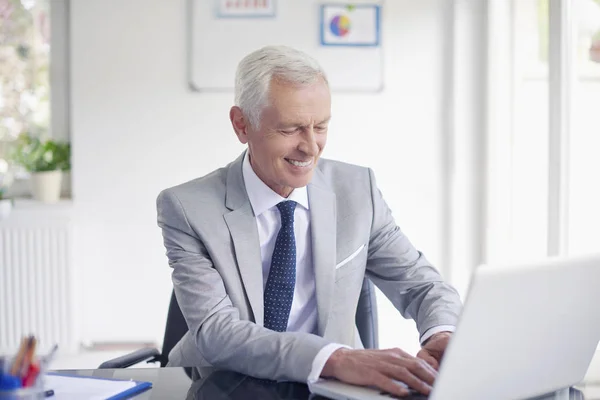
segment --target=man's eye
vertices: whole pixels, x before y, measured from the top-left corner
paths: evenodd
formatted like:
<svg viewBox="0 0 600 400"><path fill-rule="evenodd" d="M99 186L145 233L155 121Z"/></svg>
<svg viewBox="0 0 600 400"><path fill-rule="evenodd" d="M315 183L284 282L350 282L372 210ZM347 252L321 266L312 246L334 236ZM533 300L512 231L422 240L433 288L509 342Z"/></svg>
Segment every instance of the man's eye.
<svg viewBox="0 0 600 400"><path fill-rule="evenodd" d="M292 129L287 129L281 130L282 133L290 135L288 134L295 134L293 133L297 132L297 128L290 128Z"/></svg>
<svg viewBox="0 0 600 400"><path fill-rule="evenodd" d="M328 127L326 126L317 126L316 129L318 131L323 131L327 130Z"/></svg>

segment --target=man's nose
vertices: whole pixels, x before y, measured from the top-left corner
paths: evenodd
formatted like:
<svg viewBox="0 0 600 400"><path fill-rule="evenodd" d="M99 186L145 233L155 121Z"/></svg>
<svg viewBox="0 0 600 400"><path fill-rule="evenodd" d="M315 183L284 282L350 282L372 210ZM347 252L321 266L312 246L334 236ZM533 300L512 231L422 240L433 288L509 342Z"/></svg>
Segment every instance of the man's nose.
<svg viewBox="0 0 600 400"><path fill-rule="evenodd" d="M309 127L310 128L306 128L303 134L303 139L299 146L299 150L308 155L313 157L317 155L319 151L319 147L318 147L316 135L313 128Z"/></svg>

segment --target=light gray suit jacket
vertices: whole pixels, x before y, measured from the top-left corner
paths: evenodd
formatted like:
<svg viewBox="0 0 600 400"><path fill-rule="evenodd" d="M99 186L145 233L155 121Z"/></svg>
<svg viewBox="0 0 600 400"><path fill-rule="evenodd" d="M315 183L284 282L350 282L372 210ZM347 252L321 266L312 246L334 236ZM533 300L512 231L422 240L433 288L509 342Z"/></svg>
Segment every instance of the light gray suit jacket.
<svg viewBox="0 0 600 400"><path fill-rule="evenodd" d="M256 220L246 192L242 172L243 154L234 162L203 177L163 191L157 199L158 223L162 230L176 297L190 329L169 354L169 366L197 366L202 376L213 368L232 370L258 377L306 382L313 360L325 345L334 342L356 347L360 342L355 326L355 315L362 282L365 274L382 290L404 317L414 319L421 335L430 328L440 325L453 325L457 323L461 305L457 292L443 281L439 274L413 246L396 225L389 209L376 186L373 174L370 169L324 159L320 160L308 188L318 319L318 331L314 334L294 332L277 333L263 327L263 285L261 256Z"/></svg>

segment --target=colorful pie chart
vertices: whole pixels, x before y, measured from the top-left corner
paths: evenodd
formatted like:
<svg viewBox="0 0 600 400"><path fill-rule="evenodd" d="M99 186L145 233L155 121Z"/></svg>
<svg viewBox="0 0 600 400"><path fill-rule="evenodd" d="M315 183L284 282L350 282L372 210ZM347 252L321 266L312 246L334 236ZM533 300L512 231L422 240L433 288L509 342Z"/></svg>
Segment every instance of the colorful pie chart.
<svg viewBox="0 0 600 400"><path fill-rule="evenodd" d="M331 19L330 26L331 31L335 36L342 37L346 36L350 32L351 24L350 20L347 16L343 15L336 15Z"/></svg>

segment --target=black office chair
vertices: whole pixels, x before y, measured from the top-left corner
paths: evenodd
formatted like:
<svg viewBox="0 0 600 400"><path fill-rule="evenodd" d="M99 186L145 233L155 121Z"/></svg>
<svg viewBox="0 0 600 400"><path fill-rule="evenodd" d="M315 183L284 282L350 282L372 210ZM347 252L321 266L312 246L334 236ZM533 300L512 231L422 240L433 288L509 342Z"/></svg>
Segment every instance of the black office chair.
<svg viewBox="0 0 600 400"><path fill-rule="evenodd" d="M168 361L168 355L171 350L189 329L177 302L175 294L172 292L168 313L162 349L162 353L155 348L144 348L120 357L102 363L99 367L100 369L119 368L126 368L144 361L151 363L159 362L161 367L165 367ZM374 349L378 348L378 324L376 300L374 286L371 281L365 278L363 282L356 313L356 324L363 346L368 349ZM190 371L186 372L190 375Z"/></svg>

